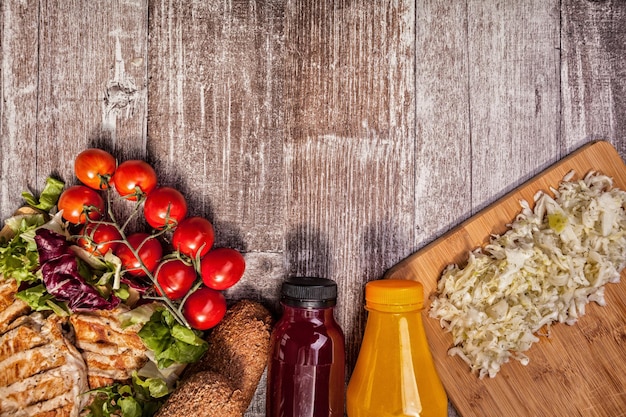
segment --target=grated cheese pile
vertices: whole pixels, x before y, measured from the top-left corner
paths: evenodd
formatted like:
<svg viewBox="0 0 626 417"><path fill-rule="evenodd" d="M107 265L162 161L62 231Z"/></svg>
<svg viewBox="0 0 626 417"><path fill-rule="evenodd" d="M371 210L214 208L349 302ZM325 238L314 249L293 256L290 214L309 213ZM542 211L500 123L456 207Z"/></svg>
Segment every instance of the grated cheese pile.
<svg viewBox="0 0 626 417"><path fill-rule="evenodd" d="M626 265L626 192L614 187L610 177L591 171L584 179L572 182L573 172L567 175L557 190L552 189L554 197L540 191L535 197L535 206L532 210L526 201L521 201L521 212L503 235L493 237L485 247L471 252L466 266L449 265L441 276L429 313L430 317L438 318L442 327L452 333L454 346L447 353L460 356L481 379L485 376L495 377L503 364L513 358L525 365L530 361L524 353L538 340L537 333L544 325L548 330L552 322L573 324L584 314L586 304L591 301L605 306L604 284L619 282L621 271Z"/></svg>

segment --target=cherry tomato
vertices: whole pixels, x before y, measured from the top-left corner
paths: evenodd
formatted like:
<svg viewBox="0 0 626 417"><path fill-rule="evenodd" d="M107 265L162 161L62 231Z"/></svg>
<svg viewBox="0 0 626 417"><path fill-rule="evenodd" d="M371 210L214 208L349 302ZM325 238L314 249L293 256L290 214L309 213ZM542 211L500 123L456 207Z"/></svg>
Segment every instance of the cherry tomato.
<svg viewBox="0 0 626 417"><path fill-rule="evenodd" d="M83 150L76 158L74 164L75 175L82 183L93 189L105 189L109 187L108 181L114 173L116 168L116 160L112 155L102 149L94 148Z"/></svg>
<svg viewBox="0 0 626 417"><path fill-rule="evenodd" d="M157 269L155 275L158 282L161 286L167 297L173 300L179 299L186 295L193 285L197 277L195 269L193 265L189 265L178 259L171 259L161 263ZM161 295L160 290L155 286L157 293Z"/></svg>
<svg viewBox="0 0 626 417"><path fill-rule="evenodd" d="M147 162L140 160L129 160L121 163L117 168L112 178L112 182L119 195L136 202L138 196L142 194L147 195L157 186L157 175L153 168Z"/></svg>
<svg viewBox="0 0 626 417"><path fill-rule="evenodd" d="M200 217L191 217L185 219L179 223L172 236L172 244L174 249L194 259L198 256L203 257L210 249L214 242L214 229L211 223L207 219Z"/></svg>
<svg viewBox="0 0 626 417"><path fill-rule="evenodd" d="M96 220L100 218L105 208L105 204L103 199L98 192L85 186L79 185L75 185L63 191L58 201L58 209L63 211L62 217L68 221L75 224L83 224L86 220L85 212L87 211L88 215L91 220Z"/></svg>
<svg viewBox="0 0 626 417"><path fill-rule="evenodd" d="M145 272L141 267L141 261L149 271L153 272L160 260L162 255L162 248L160 242L155 238L146 233L136 233L127 237L128 243L138 252L139 258L138 260L126 244L120 244L115 253L121 260L123 268L130 274L134 276L146 276Z"/></svg>
<svg viewBox="0 0 626 417"><path fill-rule="evenodd" d="M81 233L82 237L77 240L78 245L85 249L90 253L94 253L98 255L104 255L111 250L115 250L118 246L121 239L121 235L117 228L111 224L99 223L89 223L83 227Z"/></svg>
<svg viewBox="0 0 626 417"><path fill-rule="evenodd" d="M237 250L229 248L216 248L203 257L201 261L200 271L204 284L208 287L217 290L224 290L231 287L240 280L243 275L245 268L245 262L244 258Z"/></svg>
<svg viewBox="0 0 626 417"><path fill-rule="evenodd" d="M176 189L169 187L161 187L155 189L148 195L144 204L144 216L149 225L156 229L162 229L167 225L171 227L176 227L187 214L187 204L183 195Z"/></svg>
<svg viewBox="0 0 626 417"><path fill-rule="evenodd" d="M183 306L183 314L191 327L200 330L207 330L217 325L222 319L226 313L227 307L225 298L221 292L202 286L188 296Z"/></svg>

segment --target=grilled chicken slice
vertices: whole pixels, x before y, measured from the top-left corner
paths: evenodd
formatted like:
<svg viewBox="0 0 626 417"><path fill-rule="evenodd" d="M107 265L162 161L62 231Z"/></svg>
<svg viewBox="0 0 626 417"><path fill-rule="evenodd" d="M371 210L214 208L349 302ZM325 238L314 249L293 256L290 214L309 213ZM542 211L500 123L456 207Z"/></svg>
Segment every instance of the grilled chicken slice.
<svg viewBox="0 0 626 417"><path fill-rule="evenodd" d="M26 314L31 310L27 303L15 297L18 289L18 285L16 281L12 279L8 280L4 280L0 275L0 334L5 333L9 328L14 320Z"/></svg>
<svg viewBox="0 0 626 417"><path fill-rule="evenodd" d="M145 346L137 334L141 324L122 329L117 315L127 310L122 307L109 311L74 314L67 318L61 318L53 314L32 313L28 305L16 297L18 286L15 280L4 280L0 276L0 417L78 417L83 408L90 399L90 395L84 395L89 389L110 385L115 382L129 380L133 372L143 367L148 360Z"/></svg>
<svg viewBox="0 0 626 417"><path fill-rule="evenodd" d="M92 389L110 384L116 381L124 381L131 378L133 371L138 370L149 360L146 354L146 348L137 333L140 327L134 326L122 329L117 316L127 310L122 306L110 311L96 311L89 313L74 314L69 318L75 333L75 342L87 365L89 384Z"/></svg>
<svg viewBox="0 0 626 417"><path fill-rule="evenodd" d="M0 417L10 416L17 417L58 417L62 416L77 417L88 398L82 395L87 389L87 370L83 358L66 336L65 328L66 320L55 315L45 318L40 312L17 318L7 326L8 330L0 337Z"/></svg>

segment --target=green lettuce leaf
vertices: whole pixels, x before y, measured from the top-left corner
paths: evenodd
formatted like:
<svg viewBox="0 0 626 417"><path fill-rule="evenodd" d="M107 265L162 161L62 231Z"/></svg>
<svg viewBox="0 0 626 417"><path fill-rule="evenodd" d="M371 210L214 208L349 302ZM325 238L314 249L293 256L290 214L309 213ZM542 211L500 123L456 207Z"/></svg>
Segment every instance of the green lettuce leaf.
<svg viewBox="0 0 626 417"><path fill-rule="evenodd" d="M6 279L15 279L19 283L26 282L35 283L41 280L35 273L39 265L39 259L36 245L30 236L34 234L34 230L45 223L44 216L40 214L11 217L5 223L14 230L15 234L10 240L2 242L0 246L0 275Z"/></svg>
<svg viewBox="0 0 626 417"><path fill-rule="evenodd" d="M33 195L27 191L22 192L22 196L28 205L46 212L48 212L56 205L65 185L62 181L49 177L48 176L46 183L42 192L38 199Z"/></svg>
<svg viewBox="0 0 626 417"><path fill-rule="evenodd" d="M158 398L162 398L169 394L169 390L166 383L163 379L157 378L147 378L144 380L139 377L135 372L133 375L133 383L137 391L142 391L142 395L145 397Z"/></svg>
<svg viewBox="0 0 626 417"><path fill-rule="evenodd" d="M43 284L40 284L20 291L16 294L16 297L24 301L35 311L44 311L49 310L60 316L66 316L70 314L70 312L65 303L59 302L48 292Z"/></svg>
<svg viewBox="0 0 626 417"><path fill-rule="evenodd" d="M161 309L154 312L150 318L138 333L146 346L154 352L157 365L160 369L166 368L175 363L192 363L197 361L204 353L208 348L208 343L202 339L202 333L195 330L189 329L179 324L168 310Z"/></svg>

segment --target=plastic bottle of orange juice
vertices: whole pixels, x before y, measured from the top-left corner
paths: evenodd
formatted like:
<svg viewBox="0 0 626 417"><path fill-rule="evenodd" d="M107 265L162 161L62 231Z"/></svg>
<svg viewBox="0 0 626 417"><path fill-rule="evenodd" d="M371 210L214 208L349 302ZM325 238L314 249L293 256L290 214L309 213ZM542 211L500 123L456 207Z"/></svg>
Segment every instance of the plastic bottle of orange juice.
<svg viewBox="0 0 626 417"><path fill-rule="evenodd" d="M366 307L368 314L365 332L355 368L349 382L346 395L348 417L447 417L447 396L435 368L424 331L421 314L423 306L423 288L420 282L397 279L385 279L366 283L365 291Z"/></svg>

